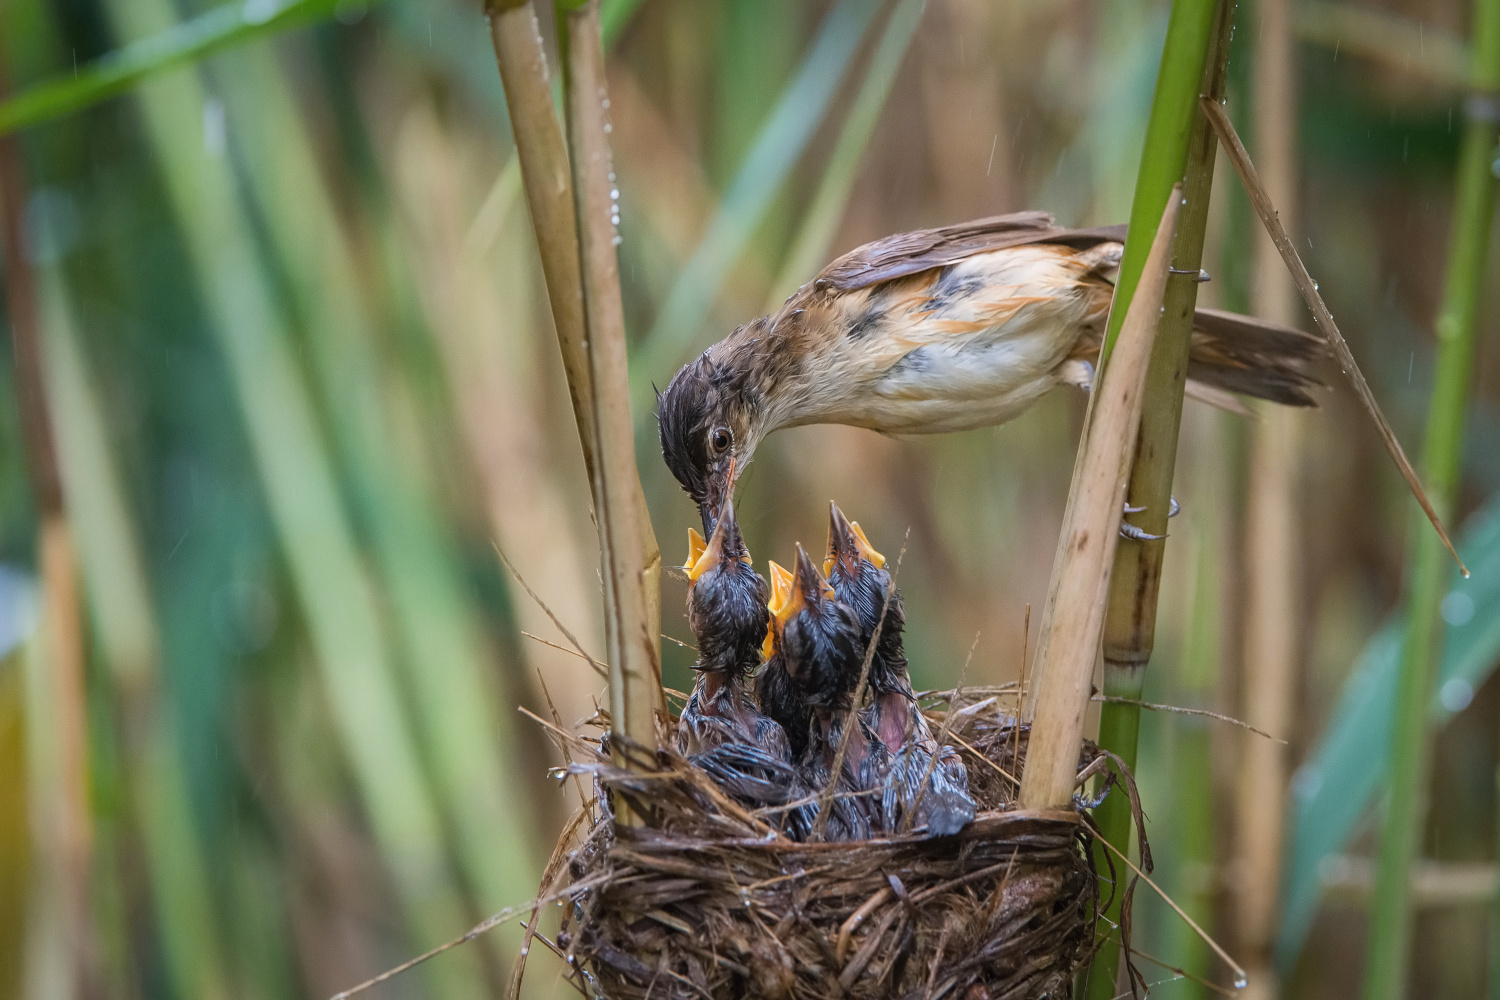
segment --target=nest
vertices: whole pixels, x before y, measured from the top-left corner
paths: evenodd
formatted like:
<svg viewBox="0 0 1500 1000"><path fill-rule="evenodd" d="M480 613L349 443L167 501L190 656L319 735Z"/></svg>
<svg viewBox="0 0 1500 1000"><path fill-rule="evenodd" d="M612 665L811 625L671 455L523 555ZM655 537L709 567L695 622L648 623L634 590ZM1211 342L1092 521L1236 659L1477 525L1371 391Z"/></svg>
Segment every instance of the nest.
<svg viewBox="0 0 1500 1000"><path fill-rule="evenodd" d="M548 880L570 880L563 924L554 945L585 994L615 1000L734 998L801 1000L830 997L989 1000L1067 996L1074 971L1092 955L1102 898L1090 848L1093 835L1081 801L1072 810L1022 811L1014 806L1028 733L998 711L996 695L927 715L965 759L979 815L956 836L937 838L907 835L852 842L796 842L777 834L773 818L748 811L725 796L708 776L671 751L652 750L629 771L611 764L599 744L566 737L577 759L569 771L593 777L592 826L570 853L561 844ZM1106 762L1091 745L1081 755L1080 767L1099 771ZM622 808L649 820L640 826L614 822Z"/></svg>

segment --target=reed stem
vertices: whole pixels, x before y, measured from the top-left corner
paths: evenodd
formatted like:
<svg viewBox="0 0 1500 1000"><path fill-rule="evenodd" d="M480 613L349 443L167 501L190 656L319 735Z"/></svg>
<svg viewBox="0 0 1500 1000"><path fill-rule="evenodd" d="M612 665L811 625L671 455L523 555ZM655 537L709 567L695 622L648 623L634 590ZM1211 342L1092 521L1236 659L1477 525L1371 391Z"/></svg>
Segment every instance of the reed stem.
<svg viewBox="0 0 1500 1000"><path fill-rule="evenodd" d="M1298 660L1301 524L1298 490L1303 413L1284 407L1261 405L1250 432L1245 535L1245 620L1242 713L1248 722L1280 737L1290 730ZM1248 1000L1266 1000L1279 993L1272 958L1280 893L1281 845L1288 777L1287 747L1265 739L1242 739L1236 790L1234 847L1240 872L1234 887L1236 928L1250 976ZM1268 191L1282 212L1282 222L1293 229L1297 204L1295 64L1290 0L1261 0L1252 56L1253 116L1257 151ZM1301 316L1296 288L1272 241L1262 233L1254 242L1254 305L1258 317L1292 326Z"/></svg>
<svg viewBox="0 0 1500 1000"><path fill-rule="evenodd" d="M50 718L30 720L55 740L62 785L51 792L56 798L42 847L44 856L56 864L63 892L75 992L86 996L98 990L95 937L89 894L92 830L89 803L89 742L82 614L73 540L64 507L63 489L41 355L40 315L36 281L24 246L23 223L27 191L21 154L13 137L0 138L0 237L3 241L5 303L14 359L14 382L26 463L40 522L37 541L37 558L46 622L45 662ZM7 91L4 65L0 62L0 95Z"/></svg>
<svg viewBox="0 0 1500 1000"><path fill-rule="evenodd" d="M597 12L581 15L586 22L568 28L569 73L582 74L569 81L570 124L585 164L571 170L561 128L554 113L546 59L532 2L489 0L487 10L564 367L592 492L600 538L611 670L611 706L614 731L644 746L655 745L653 712L665 704L659 681L660 557L634 460L627 398L613 399L614 381L626 378L623 321L620 311L609 194L612 189L603 104L603 57L599 49ZM590 269L588 290L595 324L601 324L598 344L589 342L590 320L584 281L584 266ZM626 615L617 615L616 586L626 587ZM644 629L648 655L642 663L636 638ZM625 421L601 433L601 420L620 420L622 408ZM573 107L577 94L592 95L589 107ZM619 547L634 538L638 551L625 554ZM580 245L580 203L587 231ZM574 180L585 188L575 204ZM633 530L625 525L627 515L636 522ZM629 648L629 668L620 657ZM606 399L595 393L601 380Z"/></svg>
<svg viewBox="0 0 1500 1000"><path fill-rule="evenodd" d="M617 257L618 197L609 139L609 104L597 0L558 5L565 70L565 92L587 347L592 381L595 446L594 496L605 581L607 642L609 650L611 719L617 758L628 759L629 751L617 737L623 736L651 752L656 744L655 716L663 703L659 651L660 623L659 602L648 601L647 593L659 594L659 554L649 521L636 464L629 395L628 360Z"/></svg>
<svg viewBox="0 0 1500 1000"><path fill-rule="evenodd" d="M1175 37L1170 27L1152 115L1153 129L1181 139L1174 147L1146 145L1132 218L1143 202L1155 204L1159 186L1169 178L1184 178L1184 199L1164 301L1165 308L1147 376L1146 394L1128 494L1130 506L1146 508L1128 518L1147 533L1165 536L1179 431L1216 150L1215 136L1195 107L1200 94L1222 98L1233 13L1229 3L1191 3L1181 0L1173 6L1173 23L1184 22ZM1103 641L1105 695L1138 701L1154 645L1158 598L1165 541L1122 539L1116 550ZM1140 717L1138 704L1106 703L1101 710L1099 744L1135 767ZM1119 850L1128 850L1132 824L1129 805L1123 796L1110 796L1095 814L1104 837ZM1107 943L1095 959L1088 994L1101 999L1114 995L1119 945ZM1104 919L1118 923L1120 899L1118 892ZM1185 132L1167 128L1185 116L1190 126ZM1126 293L1122 283L1117 292L1117 304ZM1127 241L1127 260L1134 241Z"/></svg>
<svg viewBox="0 0 1500 1000"><path fill-rule="evenodd" d="M1465 414L1475 350L1475 319L1483 284L1496 191L1492 166L1497 136L1497 92L1500 88L1500 0L1476 0L1473 27L1473 86L1460 153L1450 235L1448 270L1442 303L1435 325L1437 344L1436 369L1423 452L1425 478L1432 491L1434 508L1450 517L1458 486ZM1406 994L1411 930L1410 869L1421 847L1430 746L1428 707L1444 635L1438 609L1452 578L1438 540L1419 523L1413 524L1415 551L1407 593L1407 616L1392 737L1389 802L1381 832L1364 986L1366 1000L1392 1000Z"/></svg>
<svg viewBox="0 0 1500 1000"><path fill-rule="evenodd" d="M1143 384L1158 327L1181 198L1169 195L1138 285L1139 291L1121 328L1121 351L1098 376L1077 457L1038 638L1030 741L1020 792L1020 806L1029 809L1071 807L1084 724L1092 693L1091 681L1103 624L1105 606L1142 405Z"/></svg>

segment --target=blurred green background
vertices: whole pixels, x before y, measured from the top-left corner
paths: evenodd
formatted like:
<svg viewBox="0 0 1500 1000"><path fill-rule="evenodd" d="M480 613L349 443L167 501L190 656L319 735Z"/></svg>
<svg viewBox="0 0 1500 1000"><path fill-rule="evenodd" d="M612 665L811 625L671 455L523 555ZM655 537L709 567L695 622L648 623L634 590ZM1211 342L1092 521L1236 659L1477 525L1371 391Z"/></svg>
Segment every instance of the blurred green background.
<svg viewBox="0 0 1500 1000"><path fill-rule="evenodd" d="M0 858L0 997L326 998L531 896L576 792L548 776L553 747L517 705L576 726L602 697L601 683L496 557L496 547L590 652L602 653L596 550L586 485L485 22L477 0L246 0L5 0L0 41L10 92L161 60L161 42L218 34L231 44L88 107L22 129L24 262L37 290L45 381L84 605L84 688L71 704L52 667L58 642L38 581L38 513L29 487L10 351L0 357ZM640 470L666 560L679 560L694 513L657 456L651 393L684 359L778 301L839 252L891 232L1034 207L1081 226L1126 218L1166 23L1166 0L615 0L604 5ZM1421 440L1458 142L1469 6L1459 0L1381 0L1354 6L1296 3L1299 197L1295 239L1403 441ZM821 543L833 497L888 555L908 545L901 573L916 686L938 687L971 685L1018 679L1027 609L1043 602L1085 400L1060 389L1010 426L907 441L845 428L800 428L772 437L743 478L739 511L757 562ZM1281 956L1290 997L1346 997L1359 976L1365 921L1358 872L1370 850L1389 702L1373 694L1392 652L1376 635L1401 595L1412 501L1342 383L1304 423L1301 664L1290 755L1297 762ZM1454 633L1445 667L1425 855L1468 890L1422 897L1413 995L1480 996L1490 983L1500 686L1485 682L1500 656L1500 514L1489 512L1461 543L1476 576L1443 606ZM1240 685L1247 421L1188 404L1149 700L1236 713ZM1139 774L1162 883L1233 949L1232 897L1241 881L1229 811L1243 731L1198 717L1147 713ZM1487 283L1458 521L1500 493L1500 301ZM513 923L378 989L381 996L501 996L521 934ZM1246 308L1253 219L1222 163L1209 233L1207 303ZM1137 944L1219 983L1228 979L1164 906L1138 892ZM1229 107L1246 124L1257 3L1239 4ZM82 720L83 809L69 805L68 714ZM556 960L535 945L527 995L564 994ZM666 580L664 632L686 640L681 580ZM665 643L666 683L689 687L692 650ZM1180 980L1159 995L1208 995Z"/></svg>

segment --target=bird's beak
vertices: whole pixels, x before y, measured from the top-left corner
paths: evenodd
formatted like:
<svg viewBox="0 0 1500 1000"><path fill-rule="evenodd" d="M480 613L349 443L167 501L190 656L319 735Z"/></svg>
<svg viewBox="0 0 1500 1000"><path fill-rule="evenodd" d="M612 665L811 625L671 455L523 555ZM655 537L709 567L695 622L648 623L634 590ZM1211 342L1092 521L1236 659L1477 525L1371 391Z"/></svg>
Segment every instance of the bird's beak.
<svg viewBox="0 0 1500 1000"><path fill-rule="evenodd" d="M732 456L728 463L720 470L710 471L703 501L699 502L700 514L706 532L711 534L714 529L718 514L725 504L731 502L737 478L737 462Z"/></svg>
<svg viewBox="0 0 1500 1000"><path fill-rule="evenodd" d="M823 571L825 576L830 575L835 561L842 561L851 572L860 560L871 562L876 568L882 568L886 561L884 556L873 548L858 524L847 519L836 503L831 503L828 551L824 561Z"/></svg>
<svg viewBox="0 0 1500 1000"><path fill-rule="evenodd" d="M701 534L694 528L689 527L689 552L685 562L681 568L691 574L695 566L703 555L707 547L707 543Z"/></svg>
<svg viewBox="0 0 1500 1000"><path fill-rule="evenodd" d="M691 565L685 567L690 582L696 582L702 575L718 565L727 558L736 558L748 564L751 560L739 531L731 503L725 503L716 521L714 531L706 543L690 528L690 555ZM703 546L697 552L697 557L693 558L695 544Z"/></svg>
<svg viewBox="0 0 1500 1000"><path fill-rule="evenodd" d="M790 596L793 574L773 560L768 563L770 575L771 596L768 606L770 612L765 639L762 648L763 657L769 661L774 651L774 638L782 622L781 613Z"/></svg>
<svg viewBox="0 0 1500 1000"><path fill-rule="evenodd" d="M816 606L826 600L835 599L834 591L799 542L797 546L797 556L789 596L780 614L783 621L788 621L809 604Z"/></svg>

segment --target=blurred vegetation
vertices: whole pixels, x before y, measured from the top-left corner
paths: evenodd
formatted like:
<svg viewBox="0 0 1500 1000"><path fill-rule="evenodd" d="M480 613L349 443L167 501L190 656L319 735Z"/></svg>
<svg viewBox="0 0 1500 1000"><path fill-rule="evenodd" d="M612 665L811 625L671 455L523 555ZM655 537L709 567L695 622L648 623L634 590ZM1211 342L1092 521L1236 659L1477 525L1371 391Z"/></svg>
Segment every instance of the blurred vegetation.
<svg viewBox="0 0 1500 1000"><path fill-rule="evenodd" d="M530 896L575 791L547 777L551 746L517 706L576 725L602 696L599 680L494 556L497 545L555 615L597 655L603 647L589 498L484 20L471 0L214 4L211 0L11 0L0 7L0 50L10 91L72 113L40 122L42 103L0 107L0 129L23 120L25 260L38 288L46 384L87 611L88 949L67 923L56 835L61 760L37 563L37 527L16 407L0 414L0 996L72 997L82 967L107 997L327 997ZM666 559L676 561L694 513L657 457L649 386L845 249L898 230L1035 207L1082 226L1127 218L1169 12L1167 0L721 0L616 0L604 8L640 470ZM1384 0L1355 7L1320 2L1298 5L1299 247L1407 447L1426 423L1464 105L1468 0ZM1026 607L1043 599L1084 400L1061 390L1006 428L905 441L845 428L799 428L771 438L744 477L738 509L758 561L821 541L832 496L889 552L911 533L902 576L916 684L954 684L978 633L967 684L1018 678ZM1318 887L1372 853L1400 623L1379 631L1403 593L1412 502L1348 392L1338 387L1308 422L1303 500L1304 657L1291 750L1297 761L1282 958L1289 997L1346 997L1364 965L1365 896ZM1500 294L1492 260L1483 280L1454 525L1485 507L1459 543L1476 575L1439 605L1453 631L1441 665L1423 858L1490 864L1497 839L1497 565L1493 497L1500 493ZM1185 409L1154 659L1143 698L1235 714L1242 646L1244 422L1191 404ZM1238 879L1227 816L1240 732L1202 718L1144 712L1138 770L1163 885L1233 950L1230 898ZM1492 970L1487 898L1424 902L1415 915L1414 994L1479 996ZM380 989L389 996L499 996L520 929L513 924ZM1207 304L1245 307L1252 218L1221 164L1206 248ZM1146 952L1223 982L1224 975L1163 905L1137 892L1137 942ZM1257 10L1245 0L1230 54L1230 109L1246 115ZM666 642L666 683L685 690L693 651ZM665 632L685 638L680 580L665 582ZM538 950L527 990L564 990ZM10 351L0 355L0 394L15 398ZM1179 980L1158 995L1207 994Z"/></svg>

